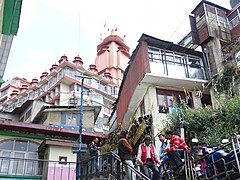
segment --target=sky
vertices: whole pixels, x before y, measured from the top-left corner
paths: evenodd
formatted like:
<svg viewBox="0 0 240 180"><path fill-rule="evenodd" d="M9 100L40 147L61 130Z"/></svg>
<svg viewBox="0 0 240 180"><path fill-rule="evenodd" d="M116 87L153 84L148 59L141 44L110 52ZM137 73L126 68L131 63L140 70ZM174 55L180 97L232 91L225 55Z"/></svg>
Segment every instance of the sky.
<svg viewBox="0 0 240 180"><path fill-rule="evenodd" d="M123 0L119 1L113 0L37 0L22 0L22 6L18 34L14 38L5 72L3 78L5 81L17 76L26 79L30 81L34 78L39 78L44 71L48 72L53 63L57 63L62 55L67 55L70 62L78 55L83 59L85 69L95 62L95 58L97 53L97 46L100 42L100 33L104 37L111 34L106 29L117 29L116 34L122 37L126 34L125 41L130 48L130 54L134 50L141 35L144 33L160 39L177 43L190 31L189 14L201 0ZM230 5L229 0L208 0L223 7L230 9Z"/></svg>

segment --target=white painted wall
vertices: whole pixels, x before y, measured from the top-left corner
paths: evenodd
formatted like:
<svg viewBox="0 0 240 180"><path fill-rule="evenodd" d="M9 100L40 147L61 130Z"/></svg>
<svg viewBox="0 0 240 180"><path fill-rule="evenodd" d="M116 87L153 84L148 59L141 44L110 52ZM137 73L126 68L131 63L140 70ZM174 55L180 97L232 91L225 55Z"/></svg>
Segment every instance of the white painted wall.
<svg viewBox="0 0 240 180"><path fill-rule="evenodd" d="M153 131L155 139L155 144L157 151L159 150L161 142L158 140L157 134L161 131L166 127L167 119L167 114L157 112L159 111L157 101L156 87L154 86L150 86L147 91L144 97L144 102L146 115L151 114L152 114L153 120ZM193 101L195 108L198 108L202 106L200 97L196 96L194 92L192 92L193 97ZM140 109L138 106L135 116L138 117L140 116Z"/></svg>
<svg viewBox="0 0 240 180"><path fill-rule="evenodd" d="M70 86L62 82L60 84L60 100L59 105L62 106L68 106L69 104L69 100L72 95L70 91Z"/></svg>
<svg viewBox="0 0 240 180"><path fill-rule="evenodd" d="M67 161L70 162L76 162L76 154L73 154L72 151L72 147L68 147L60 146L50 145L49 150L49 160L52 161L57 161L59 160L59 156L65 156L67 157Z"/></svg>

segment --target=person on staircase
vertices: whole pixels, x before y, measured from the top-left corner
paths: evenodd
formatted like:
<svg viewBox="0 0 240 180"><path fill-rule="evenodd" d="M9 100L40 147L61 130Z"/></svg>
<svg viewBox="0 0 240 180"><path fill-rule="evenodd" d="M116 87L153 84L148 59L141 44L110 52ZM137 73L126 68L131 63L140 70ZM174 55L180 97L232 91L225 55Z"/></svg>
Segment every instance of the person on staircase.
<svg viewBox="0 0 240 180"><path fill-rule="evenodd" d="M99 162L98 158L100 147L98 147L99 140L96 136L93 141L88 145L90 156L92 157L91 164L91 172L94 173L99 171Z"/></svg>
<svg viewBox="0 0 240 180"><path fill-rule="evenodd" d="M179 149L188 150L186 151L190 152L190 149L186 143L180 136L176 135L174 135L173 131L169 130L165 132L165 134L166 138L170 140L170 147L166 148L162 150L163 153L167 152L168 159L171 166L175 169L177 174L180 175L182 175L184 172L184 162L183 162L180 154Z"/></svg>
<svg viewBox="0 0 240 180"><path fill-rule="evenodd" d="M163 167L166 162L167 164L168 158L166 151L164 154L162 151L164 149L170 147L170 141L167 139L166 139L164 134L160 133L158 135L159 141L160 139L161 145L159 151L159 157L161 162L159 168L159 179L161 180L163 175Z"/></svg>
<svg viewBox="0 0 240 180"><path fill-rule="evenodd" d="M132 156L133 150L129 142L128 143L128 138L127 131L124 131L124 130L120 132L118 146L118 154L124 165L126 172L127 180L136 180L136 175L129 167L130 165L133 169L134 167L132 159Z"/></svg>
<svg viewBox="0 0 240 180"><path fill-rule="evenodd" d="M151 169L153 173L153 180L158 180L159 178L159 170L156 164L160 164L159 156L156 150L154 145L151 142L152 139L150 135L146 134L144 138L144 142L143 143L139 145L137 157L137 160L139 163L142 171L147 177L151 178L151 173L150 175L149 169Z"/></svg>

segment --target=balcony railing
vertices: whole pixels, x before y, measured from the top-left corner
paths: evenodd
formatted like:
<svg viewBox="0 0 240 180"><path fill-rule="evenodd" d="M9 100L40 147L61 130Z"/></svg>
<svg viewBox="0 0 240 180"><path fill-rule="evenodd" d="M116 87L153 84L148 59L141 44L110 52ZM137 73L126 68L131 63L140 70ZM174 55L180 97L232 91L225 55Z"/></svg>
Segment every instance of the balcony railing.
<svg viewBox="0 0 240 180"><path fill-rule="evenodd" d="M68 180L75 179L76 173L75 169L76 165L75 162L65 162L53 161L49 161L38 159L26 159L16 158L4 157L0 157L0 179L1 177L10 178L27 178L31 180L34 179L39 179L64 180Z"/></svg>
<svg viewBox="0 0 240 180"><path fill-rule="evenodd" d="M95 171L93 164L94 158L91 158L81 163L81 180L88 180L92 178L97 177L111 179L118 180L122 180L126 179L126 174L125 170L124 163L122 163L118 155L113 152L110 152L110 153L102 155L98 158L99 171ZM148 177L141 173L137 167L135 168L128 165L125 165L130 169L131 175L129 176L133 176L133 174L138 178L136 179L146 180L150 180Z"/></svg>
<svg viewBox="0 0 240 180"><path fill-rule="evenodd" d="M39 179L50 180L69 180L76 179L76 162L56 161L50 161L38 159L27 159L4 157L0 157L0 178L13 178L33 180ZM81 161L81 180L88 180L92 178L100 177L105 178L110 178L118 180L122 180L125 179L125 174L124 165L121 161L118 155L112 152L102 155L98 157L98 162L99 170L97 173L95 170L92 163L94 158L86 159L88 160ZM134 168L127 165L131 172L131 174L135 174L139 179L144 180L150 180L146 176L142 174L139 170Z"/></svg>

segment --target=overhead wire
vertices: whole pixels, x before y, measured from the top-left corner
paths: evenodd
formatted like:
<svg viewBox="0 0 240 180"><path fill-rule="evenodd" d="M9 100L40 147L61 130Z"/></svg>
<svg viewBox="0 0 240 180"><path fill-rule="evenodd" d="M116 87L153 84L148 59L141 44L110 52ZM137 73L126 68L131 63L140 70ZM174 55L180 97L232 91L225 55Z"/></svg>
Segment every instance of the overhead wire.
<svg viewBox="0 0 240 180"><path fill-rule="evenodd" d="M189 12L184 18L178 25L176 29L174 31L169 37L168 39L170 42L170 40L179 29L183 24L183 23L189 15ZM219 0L216 4L220 3L222 0ZM198 4L201 2L196 3ZM210 21L211 22L214 20ZM198 1L199 0L197 0L197 1ZM196 5L195 6L196 8Z"/></svg>
<svg viewBox="0 0 240 180"><path fill-rule="evenodd" d="M175 33L176 33L183 23L187 17L188 16L187 14L184 18L174 31L168 39L171 39ZM216 51L219 52L223 52L218 48L213 48L213 49L216 53ZM212 18L214 19L212 19L207 23L210 23L216 20L217 19ZM216 63L216 67L220 65L222 62L221 62L217 64ZM219 4L222 0L220 0L215 4Z"/></svg>
<svg viewBox="0 0 240 180"><path fill-rule="evenodd" d="M188 14L184 16L183 20L179 23L177 27L169 37L168 40L170 40L173 36L179 29L183 24L183 23L189 15L189 13L186 13ZM195 6L199 3L200 2L198 2ZM198 1L200 0L195 0Z"/></svg>

